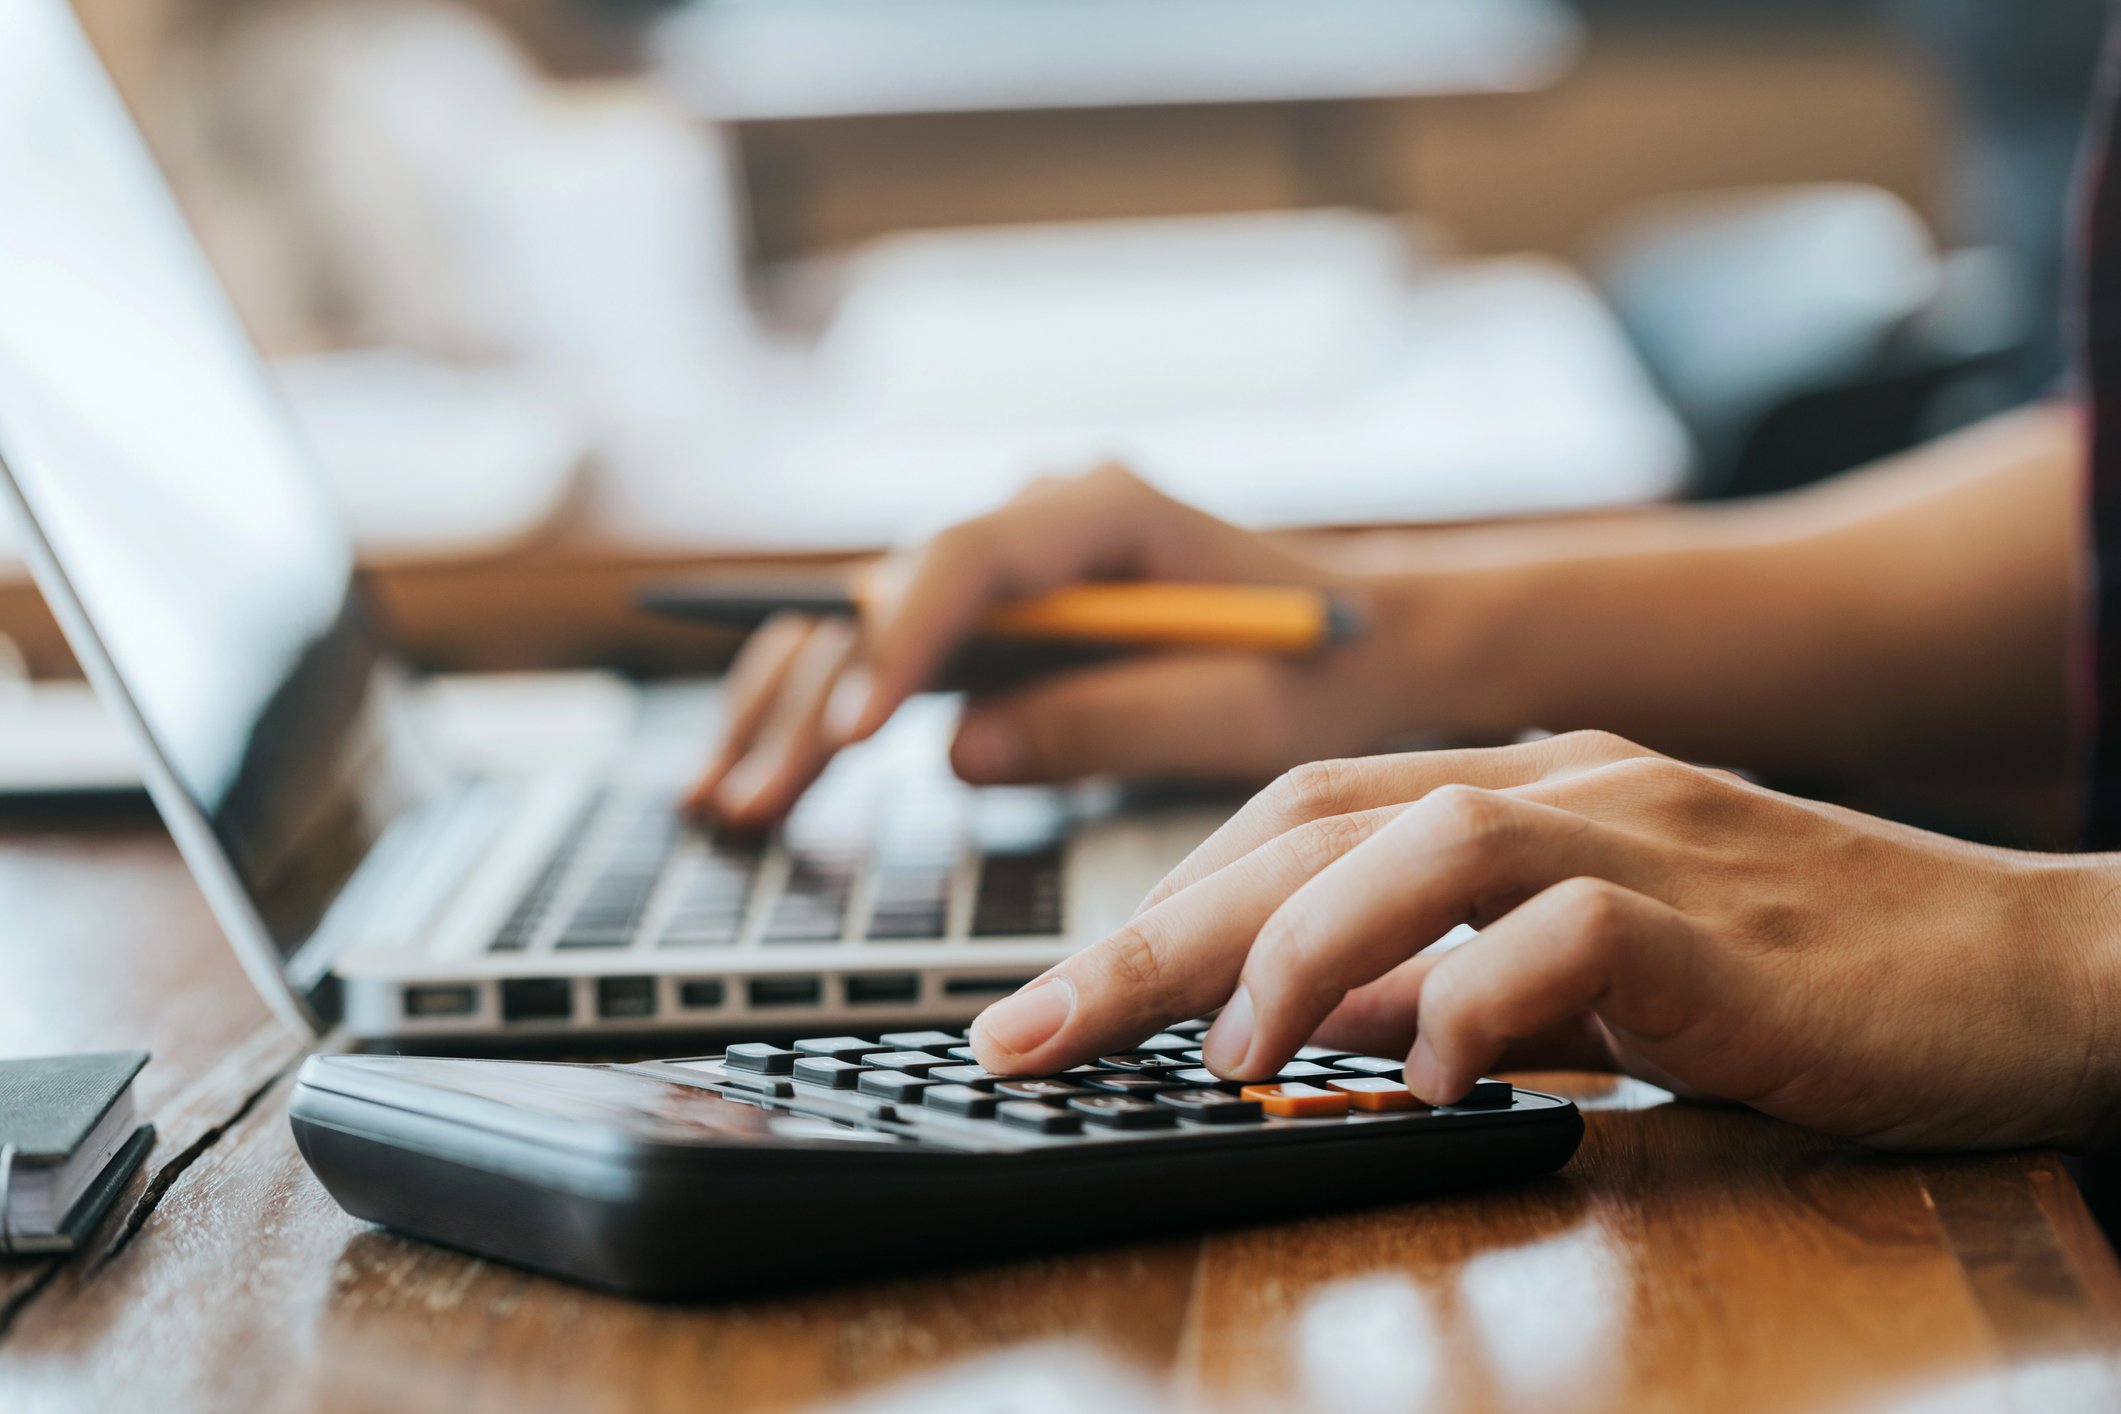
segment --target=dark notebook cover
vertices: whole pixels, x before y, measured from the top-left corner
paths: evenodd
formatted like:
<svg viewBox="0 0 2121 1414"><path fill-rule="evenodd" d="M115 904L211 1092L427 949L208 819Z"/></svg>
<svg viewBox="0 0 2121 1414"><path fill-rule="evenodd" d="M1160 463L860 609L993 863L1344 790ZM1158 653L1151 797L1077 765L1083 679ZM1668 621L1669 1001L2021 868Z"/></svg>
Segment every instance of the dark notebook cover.
<svg viewBox="0 0 2121 1414"><path fill-rule="evenodd" d="M0 1061L0 1146L13 1145L18 1163L60 1163L82 1142L149 1059L144 1051L20 1059Z"/></svg>

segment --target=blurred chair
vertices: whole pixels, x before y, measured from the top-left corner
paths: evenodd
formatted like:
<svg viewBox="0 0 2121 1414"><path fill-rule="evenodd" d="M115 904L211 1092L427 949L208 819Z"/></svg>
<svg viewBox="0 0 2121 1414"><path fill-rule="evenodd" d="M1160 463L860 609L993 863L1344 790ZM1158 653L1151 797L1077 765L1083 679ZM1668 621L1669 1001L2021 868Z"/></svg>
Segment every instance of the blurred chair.
<svg viewBox="0 0 2121 1414"><path fill-rule="evenodd" d="M1594 262L1602 287L1653 375L1695 437L1699 449L1695 493L1705 499L1757 494L1804 484L1894 452L2020 400L2016 371L2037 326L2022 269L2000 248L1940 253L1919 216L1889 192L1851 184L1703 195L1655 203L1613 223Z"/></svg>

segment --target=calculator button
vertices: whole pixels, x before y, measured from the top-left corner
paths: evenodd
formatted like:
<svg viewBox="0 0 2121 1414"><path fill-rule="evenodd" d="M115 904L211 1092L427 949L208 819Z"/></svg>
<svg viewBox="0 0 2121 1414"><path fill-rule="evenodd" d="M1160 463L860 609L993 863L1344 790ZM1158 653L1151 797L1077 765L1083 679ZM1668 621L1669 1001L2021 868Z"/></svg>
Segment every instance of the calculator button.
<svg viewBox="0 0 2121 1414"><path fill-rule="evenodd" d="M920 1050L894 1050L874 1053L863 1058L863 1064L868 1067L892 1070L914 1075L923 1075L951 1064L949 1060Z"/></svg>
<svg viewBox="0 0 2121 1414"><path fill-rule="evenodd" d="M1304 1081L1321 1080L1342 1074L1336 1067L1298 1059L1286 1063L1273 1078L1277 1081ZM869 1063L875 1063L873 1056Z"/></svg>
<svg viewBox="0 0 2121 1414"><path fill-rule="evenodd" d="M1176 1124L1176 1112L1145 1100L1119 1095L1088 1095L1069 1100L1068 1108L1082 1116L1086 1122L1103 1127L1130 1129L1170 1127Z"/></svg>
<svg viewBox="0 0 2121 1414"><path fill-rule="evenodd" d="M784 1078L740 1071L729 1071L725 1069L724 1076L726 1083L750 1093L761 1094L777 1098L787 1098L793 1095L794 1087L791 1082Z"/></svg>
<svg viewBox="0 0 2121 1414"><path fill-rule="evenodd" d="M797 1052L763 1043L741 1043L727 1047L723 1059L725 1069L763 1074L785 1075L791 1071Z"/></svg>
<svg viewBox="0 0 2121 1414"><path fill-rule="evenodd" d="M853 1089L865 1068L851 1061L819 1056L803 1056L794 1062L792 1074L796 1080L838 1089Z"/></svg>
<svg viewBox="0 0 2121 1414"><path fill-rule="evenodd" d="M836 1036L798 1040L793 1045L794 1050L805 1055L853 1061L870 1054L891 1049L888 1045L849 1036Z"/></svg>
<svg viewBox="0 0 2121 1414"><path fill-rule="evenodd" d="M1079 1085L1048 1078L1013 1078L997 1080L995 1088L997 1094L1012 1100L1035 1101L1062 1101L1089 1093Z"/></svg>
<svg viewBox="0 0 2121 1414"><path fill-rule="evenodd" d="M906 1104L919 1104L921 1092L937 1083L924 1077L897 1071L880 1070L864 1072L858 1079L857 1088L860 1093Z"/></svg>
<svg viewBox="0 0 2121 1414"><path fill-rule="evenodd" d="M1280 1084L1247 1085L1240 1092L1243 1098L1258 1102L1267 1115L1287 1118L1344 1115L1350 1108L1350 1096L1303 1082Z"/></svg>
<svg viewBox="0 0 2121 1414"><path fill-rule="evenodd" d="M1454 1102L1449 1108L1456 1109L1483 1108L1507 1108L1514 1102L1513 1089L1509 1083L1495 1080L1483 1080L1476 1083L1466 1096Z"/></svg>
<svg viewBox="0 0 2121 1414"><path fill-rule="evenodd" d="M1170 1108L1183 1120L1207 1124L1241 1123L1260 1120L1263 1110L1259 1103L1221 1090L1192 1089L1163 1092L1156 1097L1157 1102Z"/></svg>
<svg viewBox="0 0 2121 1414"><path fill-rule="evenodd" d="M1134 1051L1142 1053L1180 1053L1194 1048L1196 1042L1182 1035L1165 1032L1150 1037L1134 1046Z"/></svg>
<svg viewBox="0 0 2121 1414"><path fill-rule="evenodd" d="M1299 1049L1294 1057L1298 1060L1313 1062L1330 1062L1353 1054L1346 1051L1312 1045L1308 1045Z"/></svg>
<svg viewBox="0 0 2121 1414"><path fill-rule="evenodd" d="M952 1047L965 1045L966 1037L961 1033L948 1033L937 1030L884 1033L879 1039L888 1046L908 1050L938 1048L946 1050Z"/></svg>
<svg viewBox="0 0 2121 1414"><path fill-rule="evenodd" d="M1204 1034L1209 1028L1210 1022L1198 1019L1173 1024L1165 1029L1169 1033L1196 1038Z"/></svg>
<svg viewBox="0 0 2121 1414"><path fill-rule="evenodd" d="M1181 1088L1181 1083L1167 1078L1165 1074L1133 1074L1118 1072L1105 1072L1099 1075L1085 1077L1083 1082L1085 1086L1098 1091L1149 1097L1167 1090Z"/></svg>
<svg viewBox="0 0 2121 1414"><path fill-rule="evenodd" d="M995 1096L964 1084L935 1084L921 1094L921 1102L925 1107L952 1114L976 1118L989 1118L995 1113L997 1101Z"/></svg>
<svg viewBox="0 0 2121 1414"><path fill-rule="evenodd" d="M1128 1072L1185 1069L1190 1063L1176 1055L1133 1053L1099 1057L1096 1063L1098 1067Z"/></svg>
<svg viewBox="0 0 2121 1414"><path fill-rule="evenodd" d="M1071 1134L1079 1132L1081 1125L1080 1117L1067 1111L1040 1102L1017 1100L999 1104L997 1117L1005 1124L1045 1134Z"/></svg>
<svg viewBox="0 0 2121 1414"><path fill-rule="evenodd" d="M977 1056L969 1044L950 1047L947 1052L950 1057L968 1063L977 1062Z"/></svg>
<svg viewBox="0 0 2121 1414"><path fill-rule="evenodd" d="M1335 1079L1327 1082L1327 1088L1347 1094L1354 1109L1374 1112L1428 1108L1407 1090L1401 1080L1380 1076L1362 1076Z"/></svg>
<svg viewBox="0 0 2121 1414"><path fill-rule="evenodd" d="M1235 1082L1228 1082L1205 1068L1189 1068L1168 1072L1174 1081L1190 1087L1203 1088L1218 1088L1235 1090L1236 1086Z"/></svg>
<svg viewBox="0 0 2121 1414"><path fill-rule="evenodd" d="M967 1085L980 1090L992 1090L999 1077L974 1064L965 1064L940 1067L927 1073L930 1078L948 1084Z"/></svg>
<svg viewBox="0 0 2121 1414"><path fill-rule="evenodd" d="M1367 1056L1346 1056L1334 1062L1337 1069L1375 1076L1399 1076L1403 1074L1404 1066L1403 1061Z"/></svg>

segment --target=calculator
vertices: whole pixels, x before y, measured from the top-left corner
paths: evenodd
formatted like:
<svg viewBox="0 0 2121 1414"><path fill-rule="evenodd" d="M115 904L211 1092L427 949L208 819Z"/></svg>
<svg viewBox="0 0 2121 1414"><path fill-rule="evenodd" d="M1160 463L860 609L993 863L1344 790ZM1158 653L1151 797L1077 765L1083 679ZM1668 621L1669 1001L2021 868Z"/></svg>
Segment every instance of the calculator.
<svg viewBox="0 0 2121 1414"><path fill-rule="evenodd" d="M303 1065L290 1108L295 1138L311 1169L346 1212L419 1238L610 1290L655 1298L756 1292L1518 1182L1558 1170L1581 1141L1582 1117L1566 1099L1484 1079L1457 1104L1430 1108L1406 1091L1399 1061L1309 1046L1270 1080L1240 1086L1201 1067L1202 1021L1174 1026L1131 1049L1049 1077L1005 1077L981 1068L961 1033L931 1030L734 1045L713 1056L606 1065L368 1055L314 1056Z"/></svg>

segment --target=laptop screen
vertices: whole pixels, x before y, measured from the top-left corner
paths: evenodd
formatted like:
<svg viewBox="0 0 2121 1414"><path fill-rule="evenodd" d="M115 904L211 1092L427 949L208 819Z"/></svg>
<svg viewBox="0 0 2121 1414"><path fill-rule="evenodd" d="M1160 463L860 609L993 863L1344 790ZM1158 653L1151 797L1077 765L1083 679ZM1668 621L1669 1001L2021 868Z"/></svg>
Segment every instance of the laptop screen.
<svg viewBox="0 0 2121 1414"><path fill-rule="evenodd" d="M92 669L99 651L127 697L186 800L199 813L283 958L304 942L389 810L374 789L377 650L354 587L351 548L325 492L292 439L257 357L117 96L62 0L0 0L0 454L60 572L47 594L79 604L74 646Z"/></svg>

